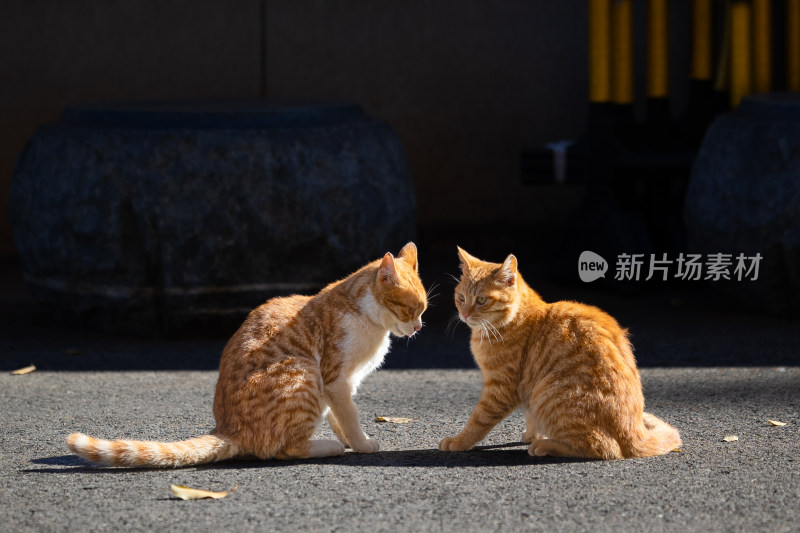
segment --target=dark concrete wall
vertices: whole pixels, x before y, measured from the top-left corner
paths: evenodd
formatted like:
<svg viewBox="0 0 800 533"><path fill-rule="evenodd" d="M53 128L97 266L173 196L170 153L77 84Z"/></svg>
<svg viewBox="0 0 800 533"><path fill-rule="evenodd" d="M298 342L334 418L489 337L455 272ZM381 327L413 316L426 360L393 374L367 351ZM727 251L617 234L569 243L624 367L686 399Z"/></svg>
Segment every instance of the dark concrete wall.
<svg viewBox="0 0 800 533"><path fill-rule="evenodd" d="M407 151L418 192L420 224L451 224L478 223L500 219L531 220L560 207L558 191L523 188L519 183L519 158L521 148L579 134L585 111L585 2L507 1L350 2L347 9L334 2L317 2L314 9L299 9L293 0L270 1L269 6L267 88L273 94L357 99L374 115L385 119L396 129Z"/></svg>
<svg viewBox="0 0 800 533"><path fill-rule="evenodd" d="M557 220L576 200L575 191L551 187L523 188L519 183L519 150L581 133L585 117L585 1L504 0L414 1L395 0L334 2L303 0L248 0L225 2L205 0L127 0L89 1L6 0L0 18L0 182L0 254L13 252L8 219L8 192L14 161L38 125L56 119L66 104L91 100L201 97L252 97L261 95L333 98L359 101L369 113L392 124L405 146L418 192L420 225L446 225ZM266 13L265 38L262 42L262 13Z"/></svg>

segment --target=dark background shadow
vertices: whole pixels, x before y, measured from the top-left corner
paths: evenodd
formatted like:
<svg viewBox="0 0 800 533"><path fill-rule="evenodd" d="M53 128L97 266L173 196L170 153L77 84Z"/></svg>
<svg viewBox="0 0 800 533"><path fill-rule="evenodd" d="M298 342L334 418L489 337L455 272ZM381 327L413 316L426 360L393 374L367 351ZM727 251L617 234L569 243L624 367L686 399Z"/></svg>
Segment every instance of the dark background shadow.
<svg viewBox="0 0 800 533"><path fill-rule="evenodd" d="M800 323L797 319L758 314L731 304L702 282L653 283L642 281L635 285L621 288L555 281L548 274L547 248L538 247L519 234L496 235L489 232L461 228L448 232L421 232L418 238L421 276L426 287L435 286L422 331L413 339L395 339L383 367L390 369L419 368L475 368L469 349L469 330L463 323L449 324L455 313L453 301L454 277L459 275L456 243L485 260L500 261L509 253L517 255L521 271L527 282L547 301L576 300L602 308L630 330L638 365L644 367L800 365ZM217 327L183 331L174 338L119 336L100 332L57 320L27 294L18 264L6 261L0 269L0 370L10 370L34 363L41 370L216 370L224 343L238 326L238 322L221 324Z"/></svg>
<svg viewBox="0 0 800 533"><path fill-rule="evenodd" d="M152 334L117 336L86 329L35 303L24 287L8 220L9 189L15 162L36 129L58 118L66 106L92 101L283 97L319 98L358 102L368 114L390 125L404 146L416 191L418 236L422 278L427 287L437 285L421 334L412 341L395 341L384 368L473 368L465 325L446 330L454 312L451 275L458 275L456 244L485 260L499 261L513 252L527 281L548 301L571 299L599 306L630 329L640 367L800 365L799 319L753 313L699 281L578 282L577 255L582 249L675 253L683 249L682 201L689 169L653 182L649 169L600 187L583 181L557 186L549 176L534 182L524 169L522 153L558 139L579 139L591 129L594 108L587 103L587 15L585 2L506 2L491 6L475 0L430 6L361 1L345 7L269 0L252 0L235 6L206 0L192 3L192 17L187 20L185 3L169 0L157 4L76 2L66 4L11 1L0 40L8 52L0 61L9 76L0 89L0 251L0 371L35 364L42 370L129 370L216 369L223 345L245 316L155 338ZM633 117L663 142L687 115L691 120L693 95L689 77L690 3L672 2L669 10L670 90L663 123L653 122L646 93L645 9L635 8ZM687 140L674 137L656 148L671 149ZM774 89L786 88L779 74ZM776 73L783 57L775 51ZM25 53L12 53L25 42Z"/></svg>

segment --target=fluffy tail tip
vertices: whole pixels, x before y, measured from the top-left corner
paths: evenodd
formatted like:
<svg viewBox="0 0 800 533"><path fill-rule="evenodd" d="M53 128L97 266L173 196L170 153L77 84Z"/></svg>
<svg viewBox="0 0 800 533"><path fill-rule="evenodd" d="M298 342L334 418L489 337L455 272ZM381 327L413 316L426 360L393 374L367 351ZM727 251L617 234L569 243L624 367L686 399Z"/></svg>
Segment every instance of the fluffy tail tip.
<svg viewBox="0 0 800 533"><path fill-rule="evenodd" d="M88 439L88 436L81 433L73 433L68 435L66 439L66 444L69 449L77 454L77 450L81 447L82 442Z"/></svg>
<svg viewBox="0 0 800 533"><path fill-rule="evenodd" d="M69 450L80 457L97 463L99 458L91 456L95 445L95 439L82 433L71 433L66 439L66 444Z"/></svg>

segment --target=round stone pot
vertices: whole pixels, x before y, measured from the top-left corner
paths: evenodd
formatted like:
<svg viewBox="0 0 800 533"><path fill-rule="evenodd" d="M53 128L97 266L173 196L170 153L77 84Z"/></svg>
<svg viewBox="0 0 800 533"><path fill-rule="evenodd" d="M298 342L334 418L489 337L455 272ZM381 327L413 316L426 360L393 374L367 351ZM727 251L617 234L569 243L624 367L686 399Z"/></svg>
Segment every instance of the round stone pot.
<svg viewBox="0 0 800 533"><path fill-rule="evenodd" d="M706 254L732 254L731 279L711 282L713 286L729 296L739 307L777 314L798 314L800 310L800 93L774 93L746 97L735 112L719 116L709 128L693 168L684 211L690 250ZM734 274L736 258L741 252L747 257L761 256L757 280L753 281L754 272L740 280Z"/></svg>
<svg viewBox="0 0 800 533"><path fill-rule="evenodd" d="M415 196L402 147L388 125L366 116L359 106L352 104L261 100L233 101L110 103L67 108L58 122L39 128L19 158L12 181L10 205L13 235L29 290L50 311L111 331L171 334L192 326L234 325L251 309L274 295L312 292L415 237Z"/></svg>

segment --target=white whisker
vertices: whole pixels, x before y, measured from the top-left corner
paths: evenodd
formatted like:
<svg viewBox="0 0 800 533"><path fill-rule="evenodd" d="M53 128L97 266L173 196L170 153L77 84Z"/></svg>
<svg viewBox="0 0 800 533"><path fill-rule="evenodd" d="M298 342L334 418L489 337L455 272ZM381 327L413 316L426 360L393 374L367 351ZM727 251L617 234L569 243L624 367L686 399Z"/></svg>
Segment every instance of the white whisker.
<svg viewBox="0 0 800 533"><path fill-rule="evenodd" d="M490 325L486 319L482 319L482 323L483 327L487 332L487 337L490 341L491 343L491 339L488 335L491 334L494 336L494 334L490 328Z"/></svg>
<svg viewBox="0 0 800 533"><path fill-rule="evenodd" d="M483 342L484 338L491 343L491 340L482 319L479 319L480 321L481 342Z"/></svg>
<svg viewBox="0 0 800 533"><path fill-rule="evenodd" d="M502 334L499 331L494 325L487 321L486 320L487 325L493 333L495 337L495 339L500 341L504 341Z"/></svg>
<svg viewBox="0 0 800 533"><path fill-rule="evenodd" d="M489 328L490 325L486 319L480 319L481 321L481 325L482 329L486 332L487 339L491 344L491 339L490 334L493 335L495 334Z"/></svg>
<svg viewBox="0 0 800 533"><path fill-rule="evenodd" d="M426 295L429 299L433 294L433 296L437 295L433 292L438 288L439 285L435 282L433 282L430 286L426 292Z"/></svg>
<svg viewBox="0 0 800 533"><path fill-rule="evenodd" d="M449 331L451 334L451 339L455 334L455 330L461 322L458 313L456 313L449 319L448 324L445 331L446 335Z"/></svg>

